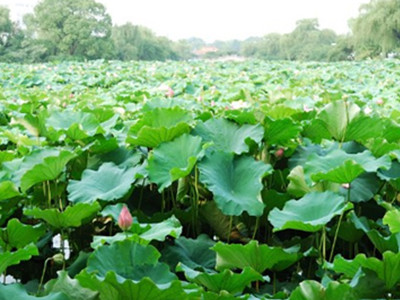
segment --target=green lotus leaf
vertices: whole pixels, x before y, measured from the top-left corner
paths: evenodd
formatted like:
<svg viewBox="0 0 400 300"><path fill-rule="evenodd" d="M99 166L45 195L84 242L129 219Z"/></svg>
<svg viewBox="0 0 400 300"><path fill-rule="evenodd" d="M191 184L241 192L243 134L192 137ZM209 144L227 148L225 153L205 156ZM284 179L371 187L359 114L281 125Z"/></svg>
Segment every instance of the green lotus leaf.
<svg viewBox="0 0 400 300"><path fill-rule="evenodd" d="M385 284L378 276L374 271L364 268L359 268L358 272L354 276L349 284L353 289L355 295L357 295L357 299L379 299L388 292L387 291Z"/></svg>
<svg viewBox="0 0 400 300"><path fill-rule="evenodd" d="M383 235L376 229L371 229L369 225L368 220L364 217L358 217L353 211L349 213L349 218L353 223L356 228L362 230L368 237L378 251L382 253L386 251L391 251L396 253L400 251L400 232L392 234L388 236Z"/></svg>
<svg viewBox="0 0 400 300"><path fill-rule="evenodd" d="M258 241L253 240L246 245L238 244L226 244L219 242L210 249L214 250L217 254L217 262L216 269L219 270L238 268L242 270L247 267L250 267L259 273L262 273L266 270L270 270L279 272L289 267L298 261L302 256L302 254L298 252L298 247L293 247L288 249L284 249L279 247L273 247L263 244L259 245Z"/></svg>
<svg viewBox="0 0 400 300"><path fill-rule="evenodd" d="M139 282L143 277L147 277L157 284L167 284L176 278L175 274L170 272L167 264L157 262L161 254L153 246L147 245L142 245L130 240L125 240L120 242L116 242L108 246L107 245L97 248L89 258L86 269L88 273L94 273L97 278L104 280L110 271L115 272L118 282L122 283L127 279Z"/></svg>
<svg viewBox="0 0 400 300"><path fill-rule="evenodd" d="M342 284L338 282L334 281L329 282L327 286L325 287L317 281L307 280L300 283L300 284L292 293L289 300L335 300L339 299L346 300L356 300L359 298L355 296L351 286L347 284Z"/></svg>
<svg viewBox="0 0 400 300"><path fill-rule="evenodd" d="M162 254L161 260L167 263L174 269L179 262L183 264L192 269L203 268L201 269L211 270L214 268L216 260L215 257L215 252L209 249L216 243L206 235L201 233L196 239L192 239L181 237L175 240L173 245L168 245L163 249Z"/></svg>
<svg viewBox="0 0 400 300"><path fill-rule="evenodd" d="M189 133L190 129L189 123L192 121L192 117L190 113L177 107L172 108L157 108L145 112L140 120L130 128L126 141L131 144L154 148L163 142L170 141L185 133Z"/></svg>
<svg viewBox="0 0 400 300"><path fill-rule="evenodd" d="M394 209L389 211L388 211L383 218L383 224L388 225L390 230L393 234L399 233L400 231L400 212L398 209Z"/></svg>
<svg viewBox="0 0 400 300"><path fill-rule="evenodd" d="M122 203L116 203L118 204L113 204L105 206L100 212L99 214L104 217L112 217L112 218L116 224L118 221L119 215L122 209L126 204Z"/></svg>
<svg viewBox="0 0 400 300"><path fill-rule="evenodd" d="M1 201L13 198L19 196L20 194L17 187L15 185L12 181L2 181L4 182L0 182L0 201Z"/></svg>
<svg viewBox="0 0 400 300"><path fill-rule="evenodd" d="M154 283L150 278L146 277L137 282L131 280L127 280L120 282L114 272L108 272L106 276L103 280L98 279L96 276L88 274L86 270L77 275L76 277L81 285L94 291L98 291L99 293L100 299L115 300L124 300L128 299L143 300L153 299L162 300L180 299L184 300L199 299L200 297L198 290L194 289L189 290L182 287L181 281L175 280L171 281L170 284L161 286Z"/></svg>
<svg viewBox="0 0 400 300"><path fill-rule="evenodd" d="M396 180L400 178L400 164L398 161L394 160L390 168L386 170L379 170L377 174L380 179L387 181L392 181Z"/></svg>
<svg viewBox="0 0 400 300"><path fill-rule="evenodd" d="M322 120L327 129L333 138L339 141L343 141L345 137L347 128L349 123L359 114L360 110L358 106L354 104L341 101L335 101L325 106L318 116L318 119ZM368 127L364 129L368 132Z"/></svg>
<svg viewBox="0 0 400 300"><path fill-rule="evenodd" d="M277 144L281 145L285 144L292 139L295 139L299 134L301 130L301 127L290 119L284 119L272 120L269 118L265 118L265 132L264 137L267 144L270 145Z"/></svg>
<svg viewBox="0 0 400 300"><path fill-rule="evenodd" d="M167 142L160 145L149 155L148 164L148 173L150 181L156 183L160 192L166 187L170 186L175 181L190 174L198 159L203 156L202 145L201 146L202 140L200 137L196 137L185 134L169 142Z"/></svg>
<svg viewBox="0 0 400 300"><path fill-rule="evenodd" d="M296 167L292 169L287 178L290 181L288 187L287 186L288 193L296 197L300 197L303 196L308 193L311 192L311 189L307 183L305 178L303 166L297 166Z"/></svg>
<svg viewBox="0 0 400 300"><path fill-rule="evenodd" d="M350 183L361 174L365 172L376 172L379 168L389 169L391 165L391 161L388 155L377 159L367 150L361 153L353 154L349 154L340 149L336 149L324 156L320 156L316 154L312 154L309 158L304 167L305 174L311 177L313 181L327 180L338 183Z"/></svg>
<svg viewBox="0 0 400 300"><path fill-rule="evenodd" d="M252 281L264 281L263 276L248 266L244 268L241 273L235 273L228 269L223 270L219 273L208 273L196 271L188 267L183 264L179 264L177 268L178 271L183 271L187 280L205 287L209 291L219 293L217 292L226 291L232 294L242 293L245 287L249 285Z"/></svg>
<svg viewBox="0 0 400 300"><path fill-rule="evenodd" d="M350 199L346 199L354 203L364 202L368 201L373 198L373 197L378 191L381 184L379 178L373 173L364 173L351 182L350 191ZM348 194L348 189L342 187L340 190L340 194L347 198Z"/></svg>
<svg viewBox="0 0 400 300"><path fill-rule="evenodd" d="M318 231L330 221L334 216L338 215L352 207L351 203L346 203L345 198L330 191L324 192L313 192L306 195L298 200L291 200L286 203L282 210L275 208L269 214L268 219L274 227L273 231L278 231L286 229L292 229L310 232L314 232Z"/></svg>
<svg viewBox="0 0 400 300"><path fill-rule="evenodd" d="M213 144L209 149L217 151L231 152L237 154L245 153L249 151L248 140L252 140L257 143L260 143L264 135L264 131L261 125L244 125L240 126L224 119L211 119L203 123L199 123L194 129L193 134L201 137L206 142L212 142Z"/></svg>
<svg viewBox="0 0 400 300"><path fill-rule="evenodd" d="M382 135L384 128L381 118L375 117L371 117L363 115L359 115L353 119L348 125L346 129L344 141L365 141L371 138L376 138Z"/></svg>
<svg viewBox="0 0 400 300"><path fill-rule="evenodd" d="M218 206L225 215L240 215L245 211L254 216L261 216L264 208L264 204L261 199L260 194L263 187L262 182L262 178L273 171L272 167L260 161L255 161L253 158L245 156L239 157L234 157L233 153L215 152L199 163L200 177L200 181L205 184L208 189L214 194L214 199Z"/></svg>
<svg viewBox="0 0 400 300"><path fill-rule="evenodd" d="M63 111L55 111L51 113L46 122L47 127L52 128L57 131L61 131L66 133L69 137L75 140L80 140L85 138L96 134L100 124L93 114L85 112Z"/></svg>
<svg viewBox="0 0 400 300"><path fill-rule="evenodd" d="M5 252L0 253L0 273L4 273L6 269L10 266L19 264L21 261L26 260L30 260L32 256L34 256L39 255L38 248L32 243L24 247L12 252L8 251L3 251Z"/></svg>
<svg viewBox="0 0 400 300"><path fill-rule="evenodd" d="M71 279L66 271L58 271L58 277L47 282L45 288L46 294L64 293L71 300L93 300L97 298L98 293L87 288L83 288L76 279Z"/></svg>
<svg viewBox="0 0 400 300"><path fill-rule="evenodd" d="M111 244L115 242L124 240L125 239L137 240L144 244L146 240L148 244L149 243L154 240L159 241L165 241L166 237L170 236L174 238L179 238L182 232L182 226L178 219L174 216L171 217L159 223L151 223L147 224L143 223L139 224L137 223L132 226L130 230L122 233L118 233L113 236L95 236L92 244L91 245L92 248L97 248L102 245L106 243Z"/></svg>
<svg viewBox="0 0 400 300"><path fill-rule="evenodd" d="M53 293L43 297L38 297L29 295L25 289L21 284L12 284L8 285L0 285L0 299L4 299L25 300L38 300L36 299L43 300L70 300L72 299L65 294L60 292L56 293Z"/></svg>
<svg viewBox="0 0 400 300"><path fill-rule="evenodd" d="M76 154L65 150L61 151L58 156L48 157L44 158L42 163L36 165L31 169L26 172L21 178L21 188L23 192L24 192L35 184L50 180L54 180L61 174L65 167L68 162L72 159L76 157Z"/></svg>
<svg viewBox="0 0 400 300"><path fill-rule="evenodd" d="M400 281L400 253L395 253L388 251L383 253L382 261L374 257L366 257L365 254L359 254L352 260L344 259L341 255L337 255L335 258L331 268L338 273L342 273L351 278L355 276L359 268L361 267L369 269L375 272L381 280L383 280L387 289L391 289L395 287Z"/></svg>
<svg viewBox="0 0 400 300"><path fill-rule="evenodd" d="M44 226L41 224L33 226L29 225L22 224L19 220L14 218L8 221L6 228L2 228L0 232L0 245L3 249L3 250L15 248L19 249L24 247L31 243L36 243L40 237L44 235L46 230Z"/></svg>
<svg viewBox="0 0 400 300"><path fill-rule="evenodd" d="M109 201L118 200L127 194L131 188L132 183L136 180L136 170L133 168L129 168L121 169L113 163L103 163L97 171L93 170L87 169L82 173L82 177L80 181L74 180L70 180L67 188L68 194L69 192L68 198L71 202L78 203L92 203L97 200Z"/></svg>
<svg viewBox="0 0 400 300"><path fill-rule="evenodd" d="M64 169L66 164L73 158L76 157L76 154L67 150L59 149L53 148L55 149L41 149L32 151L30 154L21 159L15 159L11 161L3 163L3 167L10 174L11 180L25 192L28 189L35 184L43 181L56 179Z"/></svg>
<svg viewBox="0 0 400 300"><path fill-rule="evenodd" d="M100 209L100 205L96 202L92 203L79 203L75 205L69 206L62 212L55 208L42 210L38 208L26 209L24 210L24 214L38 219L42 219L51 226L59 229L61 228L78 227L87 222L92 220L97 213Z"/></svg>

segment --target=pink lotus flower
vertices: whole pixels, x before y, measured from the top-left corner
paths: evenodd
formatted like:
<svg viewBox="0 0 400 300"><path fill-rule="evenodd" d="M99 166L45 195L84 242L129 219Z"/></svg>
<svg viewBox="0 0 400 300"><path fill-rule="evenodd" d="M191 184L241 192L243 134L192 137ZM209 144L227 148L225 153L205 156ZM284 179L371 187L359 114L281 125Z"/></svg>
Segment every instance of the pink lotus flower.
<svg viewBox="0 0 400 300"><path fill-rule="evenodd" d="M378 100L377 98L376 104L381 105L385 102L382 100L384 99L380 98Z"/></svg>
<svg viewBox="0 0 400 300"><path fill-rule="evenodd" d="M278 149L275 153L275 156L279 159L283 157L284 153L284 149L282 148Z"/></svg>
<svg viewBox="0 0 400 300"><path fill-rule="evenodd" d="M165 95L166 96L170 98L174 96L174 92L171 87L168 87L166 92Z"/></svg>
<svg viewBox="0 0 400 300"><path fill-rule="evenodd" d="M118 220L118 224L120 228L124 231L128 230L132 224L133 221L132 216L129 211L127 207L127 206L124 205L120 213Z"/></svg>

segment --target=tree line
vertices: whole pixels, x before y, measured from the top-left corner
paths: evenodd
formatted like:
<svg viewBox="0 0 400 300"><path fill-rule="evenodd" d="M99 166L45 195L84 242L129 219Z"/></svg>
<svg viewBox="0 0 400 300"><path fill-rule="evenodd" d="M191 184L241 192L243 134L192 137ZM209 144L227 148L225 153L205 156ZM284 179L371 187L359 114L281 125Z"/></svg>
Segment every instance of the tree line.
<svg viewBox="0 0 400 300"><path fill-rule="evenodd" d="M104 59L133 60L178 60L198 57L213 58L229 55L237 55L272 60L334 61L383 57L397 54L400 44L400 0L373 0L361 6L359 16L349 21L352 34L340 35L329 29L319 29L318 19L305 19L297 21L295 30L286 34L271 33L261 37L255 37L244 40L219 41L209 44L198 38L193 38L177 41L172 41L165 37L158 36L148 28L128 23L120 26L114 25L104 6L94 0L43 0L35 6L33 13L24 16L22 27L10 20L10 12L8 8L0 6L0 61L13 62L38 62L60 60L81 60Z"/></svg>

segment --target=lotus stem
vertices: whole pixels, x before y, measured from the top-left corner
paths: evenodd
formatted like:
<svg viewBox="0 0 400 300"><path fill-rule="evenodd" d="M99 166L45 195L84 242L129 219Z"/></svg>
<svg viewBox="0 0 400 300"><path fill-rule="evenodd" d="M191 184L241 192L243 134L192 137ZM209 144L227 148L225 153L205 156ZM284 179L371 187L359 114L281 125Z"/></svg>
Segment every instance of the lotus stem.
<svg viewBox="0 0 400 300"><path fill-rule="evenodd" d="M260 217L256 217L256 221L255 226L252 237L253 241L255 239L259 226Z"/></svg>
<svg viewBox="0 0 400 300"><path fill-rule="evenodd" d="M233 221L233 216L230 216L229 227L227 239L227 243L230 243L230 238L232 229Z"/></svg>
<svg viewBox="0 0 400 300"><path fill-rule="evenodd" d="M53 259L50 257L45 260L44 266L41 277L38 288L36 295L37 296L39 296L40 292L42 288L45 274L47 267L48 262Z"/></svg>
<svg viewBox="0 0 400 300"><path fill-rule="evenodd" d="M333 258L335 246L336 244L339 231L343 217L344 213L343 211L341 215L340 215L338 224L336 229L332 246L329 258L330 263L331 262Z"/></svg>

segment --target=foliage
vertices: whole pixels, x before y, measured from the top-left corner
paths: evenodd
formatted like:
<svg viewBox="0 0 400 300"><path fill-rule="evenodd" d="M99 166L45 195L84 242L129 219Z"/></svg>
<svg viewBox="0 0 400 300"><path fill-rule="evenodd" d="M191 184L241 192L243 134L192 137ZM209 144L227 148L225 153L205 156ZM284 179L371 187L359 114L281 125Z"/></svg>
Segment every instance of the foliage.
<svg viewBox="0 0 400 300"><path fill-rule="evenodd" d="M360 8L360 14L357 18L353 19L350 23L354 37L354 41L356 53L361 58L380 55L386 57L391 52L395 52L399 49L400 43L400 1L396 0L371 0L368 4L363 4Z"/></svg>
<svg viewBox="0 0 400 300"><path fill-rule="evenodd" d="M111 62L97 61L82 63L72 62L26 65L1 63L0 79L0 272L19 282L0 285L0 297L22 299L367 299L400 298L400 220L400 107L398 96L399 63L395 61L325 63L275 62L249 60L244 62ZM300 24L304 34L319 32L314 21ZM123 206L131 217L122 231L118 225Z"/></svg>

